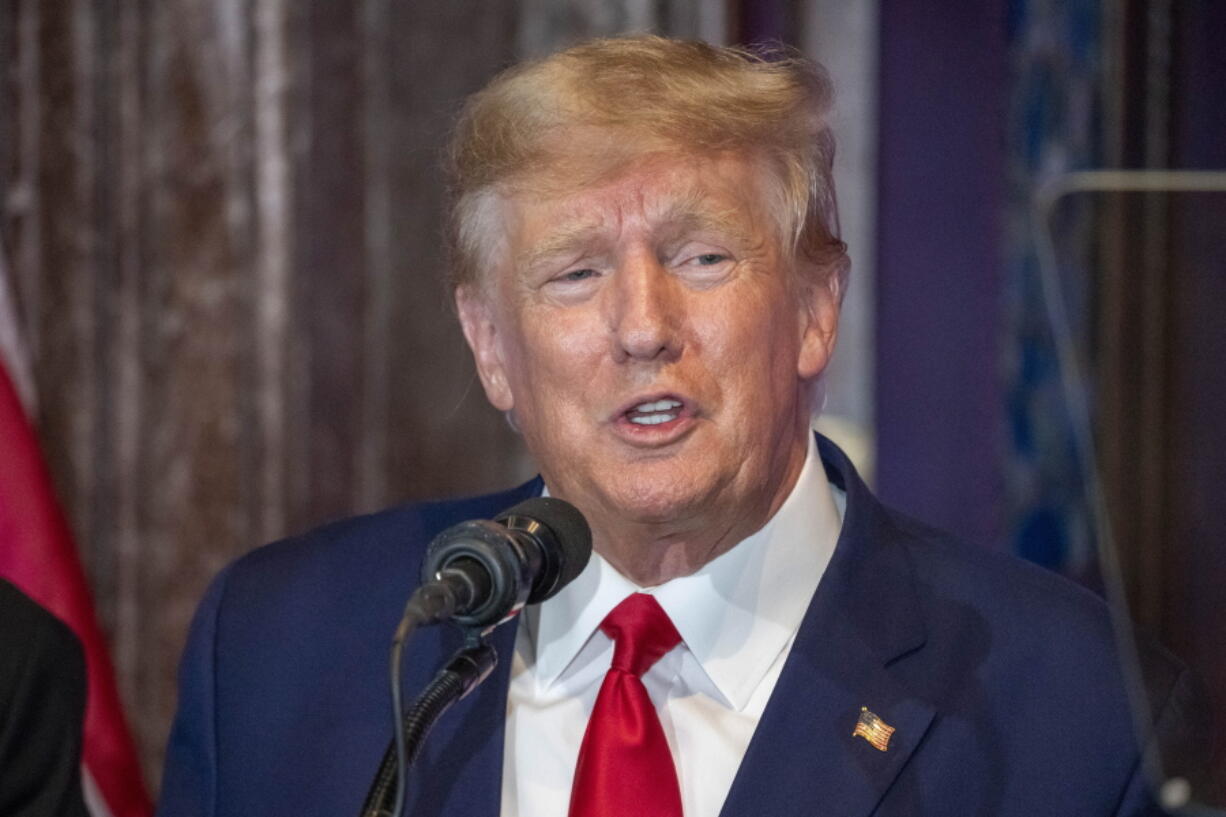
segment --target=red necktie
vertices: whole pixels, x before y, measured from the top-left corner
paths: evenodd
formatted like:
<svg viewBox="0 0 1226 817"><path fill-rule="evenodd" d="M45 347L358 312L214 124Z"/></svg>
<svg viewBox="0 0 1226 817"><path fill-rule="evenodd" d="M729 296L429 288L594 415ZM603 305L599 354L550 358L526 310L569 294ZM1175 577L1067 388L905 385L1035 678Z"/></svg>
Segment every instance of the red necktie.
<svg viewBox="0 0 1226 817"><path fill-rule="evenodd" d="M602 621L601 628L615 643L613 662L601 687L582 742L572 790L569 817L682 817L679 785L667 741L655 709L640 678L656 661L681 642L681 636L653 596L637 593L626 598Z"/></svg>

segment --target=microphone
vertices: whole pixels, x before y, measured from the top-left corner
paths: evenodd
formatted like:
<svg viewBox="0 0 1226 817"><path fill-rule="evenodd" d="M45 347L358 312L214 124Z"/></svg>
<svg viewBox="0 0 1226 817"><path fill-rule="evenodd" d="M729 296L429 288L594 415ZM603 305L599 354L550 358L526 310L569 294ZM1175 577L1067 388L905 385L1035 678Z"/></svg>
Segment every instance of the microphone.
<svg viewBox="0 0 1226 817"><path fill-rule="evenodd" d="M591 556L591 530L580 512L564 500L539 497L525 501L499 514L493 521L469 520L442 531L429 545L422 567L422 583L409 600L391 643L390 679L394 729L393 745L387 749L361 813L365 817L400 815L404 797L404 774L420 749L421 743L438 717L489 675L498 660L494 649L469 633L464 646L418 697L407 717L403 713L400 677L401 658L405 644L416 627L450 619L467 628L487 632L516 614L526 604L547 600L581 573Z"/></svg>
<svg viewBox="0 0 1226 817"><path fill-rule="evenodd" d="M547 600L579 575L587 564L591 551L591 530L580 512L567 502L552 497L534 497L500 513L493 521L469 520L442 531L429 545L421 570L422 584L407 605L405 613L420 625L450 619L463 626L489 629L510 618L525 605Z"/></svg>

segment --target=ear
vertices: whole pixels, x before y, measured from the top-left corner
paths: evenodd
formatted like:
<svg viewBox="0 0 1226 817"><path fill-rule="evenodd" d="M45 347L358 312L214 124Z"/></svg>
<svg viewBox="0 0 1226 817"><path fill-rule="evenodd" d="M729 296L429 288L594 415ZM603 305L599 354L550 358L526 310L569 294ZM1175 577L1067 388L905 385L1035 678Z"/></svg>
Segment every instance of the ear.
<svg viewBox="0 0 1226 817"><path fill-rule="evenodd" d="M491 305L477 287L465 285L457 288L455 295L457 309L463 333L473 355L477 370L488 400L498 410L506 412L513 408L514 402L507 376L498 328Z"/></svg>
<svg viewBox="0 0 1226 817"><path fill-rule="evenodd" d="M837 339L840 299L837 273L831 272L825 281L802 287L801 298L801 345L798 360L798 375L805 380L815 379L823 372L832 357Z"/></svg>

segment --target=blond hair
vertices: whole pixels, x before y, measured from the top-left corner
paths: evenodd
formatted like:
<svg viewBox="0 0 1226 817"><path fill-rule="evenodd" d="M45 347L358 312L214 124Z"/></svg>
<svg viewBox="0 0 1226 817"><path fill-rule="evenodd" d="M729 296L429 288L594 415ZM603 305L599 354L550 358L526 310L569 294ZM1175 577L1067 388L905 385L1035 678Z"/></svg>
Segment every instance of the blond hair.
<svg viewBox="0 0 1226 817"><path fill-rule="evenodd" d="M523 63L506 70L468 100L457 122L448 153L451 193L452 286L479 283L481 267L490 264L490 244L498 228L496 201L521 186L558 181L575 186L590 182L648 154L661 151L696 153L741 152L764 160L772 178L781 242L791 258L806 258L842 296L849 267L845 244L840 240L832 170L834 143L827 121L833 95L831 84L821 67L781 48L768 54L650 35L592 40L540 60Z"/></svg>

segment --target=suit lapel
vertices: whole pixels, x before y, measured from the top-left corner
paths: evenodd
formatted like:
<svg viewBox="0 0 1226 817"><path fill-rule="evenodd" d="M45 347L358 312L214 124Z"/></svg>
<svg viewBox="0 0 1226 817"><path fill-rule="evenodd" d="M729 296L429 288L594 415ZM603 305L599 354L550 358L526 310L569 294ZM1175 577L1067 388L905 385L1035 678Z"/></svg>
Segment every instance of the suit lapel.
<svg viewBox="0 0 1226 817"><path fill-rule="evenodd" d="M830 480L848 493L847 510L836 551L807 612L782 673L740 767L722 811L723 817L757 815L820 814L859 817L870 814L915 750L934 717L933 709L910 693L891 670L903 657L923 647L925 633L907 551L898 544L898 535L838 448L819 440ZM880 718L881 725L865 731L886 749L876 748L867 738L853 734L864 709ZM895 730L884 740L887 726Z"/></svg>

